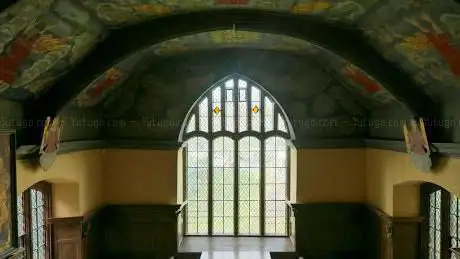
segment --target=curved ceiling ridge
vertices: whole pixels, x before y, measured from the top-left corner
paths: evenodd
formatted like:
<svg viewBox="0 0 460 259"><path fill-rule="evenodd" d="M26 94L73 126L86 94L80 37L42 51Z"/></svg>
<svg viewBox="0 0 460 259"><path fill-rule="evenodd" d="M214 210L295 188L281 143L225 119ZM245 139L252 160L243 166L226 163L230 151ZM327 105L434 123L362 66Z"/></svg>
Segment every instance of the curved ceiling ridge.
<svg viewBox="0 0 460 259"><path fill-rule="evenodd" d="M205 0L183 1L173 0L151 1L133 0L135 1L123 1L107 0L103 1L95 0L84 0L83 5L97 15L103 23L110 26L127 25L144 21L149 19L192 12L212 11L225 9L246 10L259 10L277 12L288 14L319 16L328 20L352 23L359 19L370 8L377 2L377 0L365 1L318 1L318 2L282 0Z"/></svg>

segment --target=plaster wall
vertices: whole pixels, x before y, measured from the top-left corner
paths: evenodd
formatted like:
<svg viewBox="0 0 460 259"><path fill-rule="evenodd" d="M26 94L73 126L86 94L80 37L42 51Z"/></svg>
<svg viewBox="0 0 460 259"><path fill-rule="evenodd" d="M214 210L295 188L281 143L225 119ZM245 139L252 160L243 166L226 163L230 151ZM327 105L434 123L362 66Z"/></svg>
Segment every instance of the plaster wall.
<svg viewBox="0 0 460 259"><path fill-rule="evenodd" d="M23 191L37 182L46 181L53 183L53 204L55 217L66 217L82 215L106 203L119 204L138 204L147 203L166 204L180 202L181 186L176 180L181 178L177 173L182 162L178 157L178 152L173 150L142 150L113 149L107 150L82 151L59 156L54 166L46 172L28 165L27 161L18 161L18 191ZM416 216L419 210L419 183L424 182L436 183L460 197L460 180L455 169L460 167L460 159L452 158L443 161L443 168L437 172L429 174L420 172L413 166L408 155L399 152L370 149L300 149L293 153L291 160L296 162L297 173L296 177L297 183L291 189L291 199L298 203L311 202L368 202L392 216Z"/></svg>

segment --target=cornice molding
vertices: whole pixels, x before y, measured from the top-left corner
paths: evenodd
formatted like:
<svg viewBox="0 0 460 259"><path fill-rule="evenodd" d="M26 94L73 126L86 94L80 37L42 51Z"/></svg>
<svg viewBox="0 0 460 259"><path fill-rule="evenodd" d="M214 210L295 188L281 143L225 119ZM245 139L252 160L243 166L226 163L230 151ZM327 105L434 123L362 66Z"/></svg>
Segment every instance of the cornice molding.
<svg viewBox="0 0 460 259"><path fill-rule="evenodd" d="M65 154L79 151L97 149L131 149L154 150L177 150L182 145L175 141L160 141L141 139L115 139L113 140L93 140L71 141L61 143L60 147L59 154ZM396 140L364 139L310 139L312 140L301 142L296 142L292 144L298 149L342 149L365 148L387 150L398 152L406 152L405 142ZM460 157L460 143L433 143L433 149L438 153L444 156L456 157ZM22 146L17 149L17 158L21 160L34 158L38 157L38 152L39 148L36 146Z"/></svg>

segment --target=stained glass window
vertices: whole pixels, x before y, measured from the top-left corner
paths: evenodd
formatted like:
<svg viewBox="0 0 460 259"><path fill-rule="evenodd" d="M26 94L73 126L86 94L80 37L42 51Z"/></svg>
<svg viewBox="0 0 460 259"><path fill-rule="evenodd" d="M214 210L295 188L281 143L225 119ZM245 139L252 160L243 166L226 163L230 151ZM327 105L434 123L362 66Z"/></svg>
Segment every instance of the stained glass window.
<svg viewBox="0 0 460 259"><path fill-rule="evenodd" d="M185 199L189 201L185 211L185 235L287 235L287 210L285 202L288 189L287 179L288 143L294 137L287 127L288 119L281 115L281 108L268 92L254 82L238 75L234 75L220 81L209 89L197 103L199 107L192 107L185 124L186 128L179 140L185 142ZM199 118L197 131L195 130L196 118Z"/></svg>
<svg viewBox="0 0 460 259"><path fill-rule="evenodd" d="M438 191L432 192L429 196L430 201L429 208L429 222L428 220L429 238L428 243L429 259L440 259L441 253L441 190L436 190Z"/></svg>

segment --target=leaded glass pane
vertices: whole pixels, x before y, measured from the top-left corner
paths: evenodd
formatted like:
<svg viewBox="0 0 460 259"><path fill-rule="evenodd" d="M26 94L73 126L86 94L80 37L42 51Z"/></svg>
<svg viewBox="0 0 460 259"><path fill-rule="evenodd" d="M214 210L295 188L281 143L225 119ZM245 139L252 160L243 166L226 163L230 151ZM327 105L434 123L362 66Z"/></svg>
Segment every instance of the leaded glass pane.
<svg viewBox="0 0 460 259"><path fill-rule="evenodd" d="M190 118L187 126L186 133L189 133L195 131L195 125L196 123L195 118L195 114L193 114Z"/></svg>
<svg viewBox="0 0 460 259"><path fill-rule="evenodd" d="M229 89L227 89L226 92L226 100L227 102L231 102L234 101L233 98L233 90Z"/></svg>
<svg viewBox="0 0 460 259"><path fill-rule="evenodd" d="M228 90L227 88L226 92L225 111L225 129L230 132L234 132L235 128L235 110L233 94L233 90Z"/></svg>
<svg viewBox="0 0 460 259"><path fill-rule="evenodd" d="M252 85L251 90L251 129L257 132L260 132L260 126L261 128L260 121L260 110L261 106L260 97L260 90Z"/></svg>
<svg viewBox="0 0 460 259"><path fill-rule="evenodd" d="M247 88L247 82L245 80L241 79L239 79L238 82L238 87L241 88Z"/></svg>
<svg viewBox="0 0 460 259"><path fill-rule="evenodd" d="M250 211L256 210L252 207L257 203L257 209L260 203L260 187L261 189L260 181L251 180L251 178L260 178L260 141L254 137L244 137L239 142L239 148L238 152L239 156L239 163L238 167L240 175L238 185L239 192L240 222L238 232L241 235L260 235L260 224L259 217L250 216Z"/></svg>
<svg viewBox="0 0 460 259"><path fill-rule="evenodd" d="M274 103L267 97L264 98L265 106L264 123L265 123L264 127L266 132L274 130Z"/></svg>
<svg viewBox="0 0 460 259"><path fill-rule="evenodd" d="M248 130L248 104L245 100L244 102L239 102L238 105L239 121L238 125L239 128L239 132L243 132Z"/></svg>
<svg viewBox="0 0 460 259"><path fill-rule="evenodd" d="M246 89L239 89L239 101L241 102L245 102L246 100Z"/></svg>
<svg viewBox="0 0 460 259"><path fill-rule="evenodd" d="M265 195L264 200L267 205L265 208L265 216L273 219L269 222L265 221L266 235L286 235L286 225L287 209L285 203L287 192L287 146L285 140L280 137L270 137L265 142L266 149L265 154Z"/></svg>
<svg viewBox="0 0 460 259"><path fill-rule="evenodd" d="M25 226L24 209L23 198L22 194L17 197L17 208L18 214L17 212L18 224L18 235L19 237L24 235L25 233Z"/></svg>
<svg viewBox="0 0 460 259"><path fill-rule="evenodd" d="M288 132L287 130L286 123L284 119L281 115L281 114L278 113L278 130L286 133Z"/></svg>
<svg viewBox="0 0 460 259"><path fill-rule="evenodd" d="M199 130L204 132L208 132L208 115L209 110L208 103L208 98L204 98L199 105Z"/></svg>
<svg viewBox="0 0 460 259"><path fill-rule="evenodd" d="M212 185L213 193L213 200L212 204L213 210L213 235L230 235L234 234L233 223L229 224L224 218L224 216L234 218L234 213L233 203L234 197L234 141L228 137L220 137L213 140L213 181ZM224 177L230 178L233 180L229 182L224 182Z"/></svg>
<svg viewBox="0 0 460 259"><path fill-rule="evenodd" d="M186 157L187 161L186 176L187 185L186 194L189 204L186 210L186 216L187 220L186 229L186 234L199 235L208 234L208 228L207 224L208 214L208 177L209 153L208 140L202 137L193 137L187 141Z"/></svg>
<svg viewBox="0 0 460 259"><path fill-rule="evenodd" d="M430 194L429 217L428 221L429 227L429 239L428 237L429 242L428 247L429 245L429 258L439 259L439 254L441 250L441 191L439 190Z"/></svg>
<svg viewBox="0 0 460 259"><path fill-rule="evenodd" d="M230 79L226 81L225 84L225 88L233 88L234 86L234 80L232 79Z"/></svg>
<svg viewBox="0 0 460 259"><path fill-rule="evenodd" d="M222 114L221 109L222 111L221 98L221 87L216 87L212 92L212 119L213 122L212 127L213 132L217 132L221 130L221 124L222 120L221 118Z"/></svg>
<svg viewBox="0 0 460 259"><path fill-rule="evenodd" d="M449 218L450 216L450 224L449 229L451 240L451 247L458 247L460 244L460 228L459 224L460 219L459 214L459 204L460 200L453 194L451 194L450 209ZM451 251L451 257L456 255L454 255Z"/></svg>

